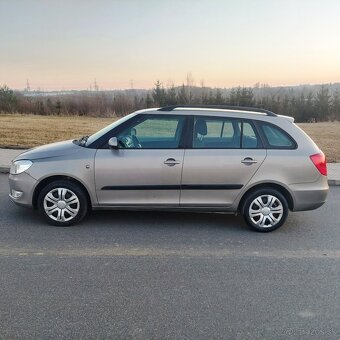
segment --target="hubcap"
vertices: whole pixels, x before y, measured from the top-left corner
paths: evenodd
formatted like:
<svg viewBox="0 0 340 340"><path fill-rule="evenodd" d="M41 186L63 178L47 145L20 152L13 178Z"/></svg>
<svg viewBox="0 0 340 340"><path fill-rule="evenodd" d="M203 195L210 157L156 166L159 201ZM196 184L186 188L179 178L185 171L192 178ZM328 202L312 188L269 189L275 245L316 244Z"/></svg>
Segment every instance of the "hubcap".
<svg viewBox="0 0 340 340"><path fill-rule="evenodd" d="M52 219L56 221L66 222L71 220L78 214L80 207L80 203L78 198L75 193L70 190L66 188L55 188L48 192L45 197L43 203L44 209L47 215Z"/></svg>
<svg viewBox="0 0 340 340"><path fill-rule="evenodd" d="M258 226L263 228L267 228L275 226L281 219L283 215L283 206L280 200L276 197L272 195L261 195L253 200L250 205L249 210L249 215L252 222Z"/></svg>
<svg viewBox="0 0 340 340"><path fill-rule="evenodd" d="M58 201L57 206L59 209L65 209L66 207L67 206L65 201Z"/></svg>

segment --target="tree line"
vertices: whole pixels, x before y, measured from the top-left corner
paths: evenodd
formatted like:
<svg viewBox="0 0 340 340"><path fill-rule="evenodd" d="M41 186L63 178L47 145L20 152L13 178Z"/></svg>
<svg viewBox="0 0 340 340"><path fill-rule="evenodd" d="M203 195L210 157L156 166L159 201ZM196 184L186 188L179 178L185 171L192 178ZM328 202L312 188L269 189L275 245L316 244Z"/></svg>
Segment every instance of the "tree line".
<svg viewBox="0 0 340 340"><path fill-rule="evenodd" d="M299 87L287 89L283 87L278 89L267 86L239 87L228 89L201 87L188 85L164 87L161 82L157 81L152 90L135 90L97 91L86 91L72 92L53 96L48 93L34 94L14 91L5 85L0 86L0 113L7 113L35 114L48 115L116 116L122 116L135 110L170 105L223 105L257 107L267 109L277 113L292 116L299 122L311 122L340 120L340 92L338 88L331 91L330 85L321 85L314 89L306 89Z"/></svg>

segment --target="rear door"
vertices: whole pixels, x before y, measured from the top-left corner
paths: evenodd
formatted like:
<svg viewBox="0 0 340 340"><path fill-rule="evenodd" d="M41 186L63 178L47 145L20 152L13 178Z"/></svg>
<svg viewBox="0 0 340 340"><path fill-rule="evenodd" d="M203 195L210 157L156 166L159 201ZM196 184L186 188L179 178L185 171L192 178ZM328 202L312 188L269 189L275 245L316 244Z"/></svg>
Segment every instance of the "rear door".
<svg viewBox="0 0 340 340"><path fill-rule="evenodd" d="M263 147L260 139L251 121L234 118L197 116L192 118L192 139L191 148L185 151L182 179L180 206L221 206L226 207L231 205L234 201L242 188L246 185L265 159L266 155L266 151Z"/></svg>

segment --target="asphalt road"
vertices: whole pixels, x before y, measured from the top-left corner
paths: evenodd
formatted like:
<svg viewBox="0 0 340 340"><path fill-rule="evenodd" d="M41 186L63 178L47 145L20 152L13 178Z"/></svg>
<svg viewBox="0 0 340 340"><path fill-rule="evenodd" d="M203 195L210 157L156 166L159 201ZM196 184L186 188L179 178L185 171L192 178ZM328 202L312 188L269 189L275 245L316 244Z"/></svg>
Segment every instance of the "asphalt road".
<svg viewBox="0 0 340 340"><path fill-rule="evenodd" d="M80 226L59 228L46 225L36 211L17 207L10 202L7 196L7 175L0 176L0 339L76 339L80 338L149 339L340 339L340 187L332 187L328 203L316 211L291 214L284 227L272 233L262 234L249 230L241 218L230 215L209 214L133 212L93 212Z"/></svg>

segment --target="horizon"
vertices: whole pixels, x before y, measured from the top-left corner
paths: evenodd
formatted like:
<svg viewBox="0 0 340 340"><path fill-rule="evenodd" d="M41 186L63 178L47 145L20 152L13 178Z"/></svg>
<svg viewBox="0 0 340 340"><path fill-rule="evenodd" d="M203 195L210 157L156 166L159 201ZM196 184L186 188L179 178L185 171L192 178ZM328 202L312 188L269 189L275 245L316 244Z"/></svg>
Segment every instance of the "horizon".
<svg viewBox="0 0 340 340"><path fill-rule="evenodd" d="M0 28L2 33L0 51L0 83L18 90L24 90L28 79L31 88L49 91L87 90L96 83L101 90L136 89L151 89L158 79L166 87L172 84L179 86L186 84L188 75L191 84L200 87L203 81L206 87L226 89L239 86L253 87L255 83L266 84L272 87L328 84L340 82L340 42L337 36L340 2L335 0L303 0L298 3L292 0L273 2L268 0L248 1L185 1L159 2L151 0L142 3L137 1L113 2L104 0L99 3L92 1L55 2L36 0L0 2Z"/></svg>
<svg viewBox="0 0 340 340"><path fill-rule="evenodd" d="M102 88L98 87L98 89L90 88L56 88L52 89L36 88L30 86L29 92L33 93L36 92L46 93L49 92L69 92L73 91L77 92L88 91L96 92L125 91L133 90L138 91L150 91L155 87L145 88L130 87L122 88ZM279 85L261 84L259 83L247 86L242 85L238 85L229 87L216 87L206 85L202 88L209 89L213 89L230 90L240 87L250 88L254 89L258 87L259 88L292 88L296 87L333 86L340 85L340 81L337 82L313 83L291 84L285 85ZM201 88L203 87L197 84L192 85L188 85L184 83L178 84L173 84L176 89L182 86L196 88ZM27 92L27 87L17 88L10 88L11 90L21 92ZM161 83L166 90L171 86L165 86ZM6 84L0 84L0 86L9 86Z"/></svg>
<svg viewBox="0 0 340 340"><path fill-rule="evenodd" d="M57 88L51 89L35 88L31 86L28 90L27 87L17 88L13 88L9 87L11 90L21 92L39 92L69 92L73 91L78 92L86 91L91 92L130 91L128 90L137 91L152 91L156 84L157 79L151 88L146 88L129 87L123 88L102 88L98 87L98 89L93 88ZM302 87L333 86L340 85L340 81L329 83L331 82L320 83L309 83L299 84L277 85L272 85L263 83L256 83L252 85L247 86L243 85L237 85L229 87L220 87L204 85L203 88L212 90L218 89L223 90L231 90L237 88L249 88L253 89L260 88L260 89L265 88L287 88ZM165 86L162 82L160 82L164 89L169 89L171 85L173 85L176 89L182 86L196 88L202 88L199 84L188 85L183 82L180 84L169 84ZM6 84L0 84L0 86L9 86Z"/></svg>

